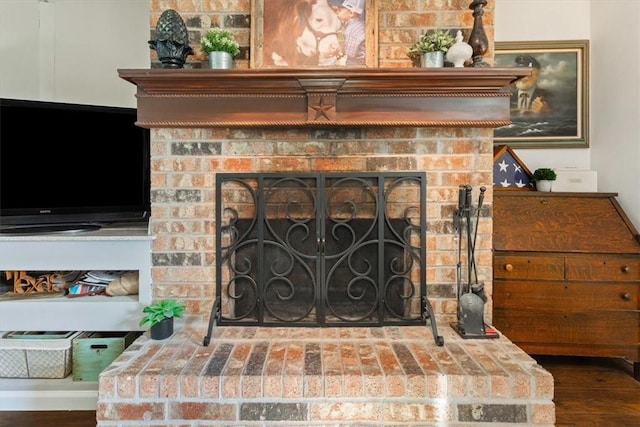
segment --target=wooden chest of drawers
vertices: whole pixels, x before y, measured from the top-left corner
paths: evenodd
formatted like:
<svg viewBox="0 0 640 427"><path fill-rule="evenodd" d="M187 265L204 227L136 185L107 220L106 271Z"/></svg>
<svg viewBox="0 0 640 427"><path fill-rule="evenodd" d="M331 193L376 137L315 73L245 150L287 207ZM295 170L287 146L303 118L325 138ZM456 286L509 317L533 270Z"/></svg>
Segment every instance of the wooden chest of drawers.
<svg viewBox="0 0 640 427"><path fill-rule="evenodd" d="M634 362L634 377L640 381L640 236L615 199L616 193L545 193L530 191L495 191L493 205L494 243L493 324L509 338L528 353L539 354L623 357Z"/></svg>

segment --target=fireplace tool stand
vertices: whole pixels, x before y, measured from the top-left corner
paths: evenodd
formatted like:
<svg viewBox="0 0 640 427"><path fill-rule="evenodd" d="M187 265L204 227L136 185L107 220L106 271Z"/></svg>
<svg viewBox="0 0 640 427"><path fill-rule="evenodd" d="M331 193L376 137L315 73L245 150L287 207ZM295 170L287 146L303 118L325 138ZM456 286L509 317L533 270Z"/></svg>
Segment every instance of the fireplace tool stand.
<svg viewBox="0 0 640 427"><path fill-rule="evenodd" d="M486 187L481 187L477 207L473 208L472 199L472 187L468 185L459 186L458 208L454 215L454 229L456 233L457 247L457 254L456 277L458 307L457 312L457 323L451 323L452 328L463 338L498 338L498 333L484 322L484 309L487 298L484 292L484 284L478 281L477 269L475 259L475 249L477 237L478 225ZM466 280L463 279L462 258L463 247L462 242L466 236ZM474 209L476 216L475 224L472 217Z"/></svg>

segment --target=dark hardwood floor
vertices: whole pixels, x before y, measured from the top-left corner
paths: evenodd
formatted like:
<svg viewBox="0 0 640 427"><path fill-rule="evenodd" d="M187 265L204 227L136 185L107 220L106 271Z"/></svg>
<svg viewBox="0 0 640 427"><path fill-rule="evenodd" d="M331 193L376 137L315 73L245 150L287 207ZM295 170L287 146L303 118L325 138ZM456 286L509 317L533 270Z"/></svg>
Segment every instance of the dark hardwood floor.
<svg viewBox="0 0 640 427"><path fill-rule="evenodd" d="M549 371L554 378L556 413L556 427L640 427L640 382L633 378L633 365L621 359L609 358L557 356L534 356L539 364Z"/></svg>
<svg viewBox="0 0 640 427"><path fill-rule="evenodd" d="M95 415L95 411L19 411L13 412L0 412L0 426L5 427L96 427Z"/></svg>
<svg viewBox="0 0 640 427"><path fill-rule="evenodd" d="M632 377L632 365L620 359L558 356L534 356L535 360L555 377L556 427L640 427L640 383ZM0 412L0 427L91 427L96 425L94 411L35 411L31 412L22 411L18 412Z"/></svg>

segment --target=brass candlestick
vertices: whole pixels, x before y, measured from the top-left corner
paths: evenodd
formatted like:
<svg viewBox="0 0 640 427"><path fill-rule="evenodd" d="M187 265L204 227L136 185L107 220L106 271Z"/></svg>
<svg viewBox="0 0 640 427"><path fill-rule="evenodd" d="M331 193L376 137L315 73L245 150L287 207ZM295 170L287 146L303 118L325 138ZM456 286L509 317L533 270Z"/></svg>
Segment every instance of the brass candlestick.
<svg viewBox="0 0 640 427"><path fill-rule="evenodd" d="M490 65L484 61L483 56L488 48L488 40L483 25L482 16L484 12L483 9L487 4L487 0L473 0L470 5L469 8L473 10L474 24L469 39L468 43L473 48L472 67L486 67Z"/></svg>

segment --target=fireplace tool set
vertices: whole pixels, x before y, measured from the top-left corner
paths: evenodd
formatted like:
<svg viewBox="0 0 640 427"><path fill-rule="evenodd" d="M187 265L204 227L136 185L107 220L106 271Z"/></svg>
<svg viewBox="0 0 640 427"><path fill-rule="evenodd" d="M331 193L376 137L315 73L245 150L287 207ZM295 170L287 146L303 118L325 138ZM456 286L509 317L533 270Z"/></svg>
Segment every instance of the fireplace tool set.
<svg viewBox="0 0 640 427"><path fill-rule="evenodd" d="M462 338L498 338L498 333L484 322L484 307L487 299L484 290L484 284L478 281L478 276L475 258L475 248L477 239L478 225L486 187L481 186L477 205L474 209L472 201L472 187L468 185L459 185L458 208L455 212L453 220L457 243L456 288L458 305L457 314L457 323L450 324ZM462 259L463 247L462 241L466 236L466 281L463 277ZM476 218L474 224L473 217L474 210Z"/></svg>

